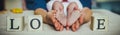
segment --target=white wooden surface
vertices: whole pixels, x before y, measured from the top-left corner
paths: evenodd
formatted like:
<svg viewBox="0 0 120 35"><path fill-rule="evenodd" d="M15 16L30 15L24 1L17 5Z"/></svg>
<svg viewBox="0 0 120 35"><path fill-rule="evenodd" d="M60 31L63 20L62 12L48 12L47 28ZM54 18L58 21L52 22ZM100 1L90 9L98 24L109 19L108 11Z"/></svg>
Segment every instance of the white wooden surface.
<svg viewBox="0 0 120 35"><path fill-rule="evenodd" d="M13 8L22 8L22 0L5 0L5 9L8 10L12 9Z"/></svg>
<svg viewBox="0 0 120 35"><path fill-rule="evenodd" d="M13 14L8 11L7 12L6 14L0 14L0 35L119 35L120 33L120 27L119 29L120 25L120 15L118 15L107 10L101 9L95 9L91 10L93 11L93 16L98 15L108 15L109 17L108 31L107 32L93 31L89 28L91 27L89 27L90 23L87 23L81 26L78 31L74 32L73 32L70 30L66 31L65 29L62 31L55 31L54 28L46 24L43 24L43 31L37 32L29 32L25 29L21 32L7 32L6 29L6 18L4 17L9 16L22 16L33 15L33 11L26 11L22 14L16 14L18 15ZM25 28L26 28L26 27L25 26Z"/></svg>

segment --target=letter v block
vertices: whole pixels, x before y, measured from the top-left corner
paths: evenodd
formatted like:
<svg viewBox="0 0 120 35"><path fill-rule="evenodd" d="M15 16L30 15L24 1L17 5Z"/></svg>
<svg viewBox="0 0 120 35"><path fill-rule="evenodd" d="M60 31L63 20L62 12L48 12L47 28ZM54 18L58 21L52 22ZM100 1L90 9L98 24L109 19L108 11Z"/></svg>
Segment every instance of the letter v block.
<svg viewBox="0 0 120 35"><path fill-rule="evenodd" d="M25 17L25 20L28 20L26 22L28 26L28 29L27 27L28 31L36 31L37 32L42 30L42 23L43 25L42 16L40 15L32 15L34 16L29 16Z"/></svg>
<svg viewBox="0 0 120 35"><path fill-rule="evenodd" d="M23 19L23 17L15 17L7 16L7 31L22 31Z"/></svg>
<svg viewBox="0 0 120 35"><path fill-rule="evenodd" d="M108 16L94 16L92 21L93 21L91 24L91 29L94 31L108 31Z"/></svg>

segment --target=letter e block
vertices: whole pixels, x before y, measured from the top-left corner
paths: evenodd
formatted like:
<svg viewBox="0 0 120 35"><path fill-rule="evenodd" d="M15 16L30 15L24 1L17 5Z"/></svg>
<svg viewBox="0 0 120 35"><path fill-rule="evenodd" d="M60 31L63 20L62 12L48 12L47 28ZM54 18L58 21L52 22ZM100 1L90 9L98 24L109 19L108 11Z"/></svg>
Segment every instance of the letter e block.
<svg viewBox="0 0 120 35"><path fill-rule="evenodd" d="M107 31L108 26L107 28L108 24L108 16L94 16L92 21L94 21L90 24L92 25L92 30L95 31Z"/></svg>

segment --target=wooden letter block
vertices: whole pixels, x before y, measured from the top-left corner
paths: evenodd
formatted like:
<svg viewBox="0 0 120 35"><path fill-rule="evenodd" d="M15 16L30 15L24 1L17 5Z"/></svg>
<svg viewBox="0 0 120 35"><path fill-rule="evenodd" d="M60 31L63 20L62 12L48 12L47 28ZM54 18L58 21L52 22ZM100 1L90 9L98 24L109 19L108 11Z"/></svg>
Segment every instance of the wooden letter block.
<svg viewBox="0 0 120 35"><path fill-rule="evenodd" d="M42 16L40 15L35 15L33 16L29 16L25 17L27 25L28 25L28 29L27 27L28 31L41 31L42 29L42 23L43 25Z"/></svg>
<svg viewBox="0 0 120 35"><path fill-rule="evenodd" d="M108 24L108 16L94 16L92 21L93 21L91 24L91 26L93 31L107 31L108 26L107 28Z"/></svg>
<svg viewBox="0 0 120 35"><path fill-rule="evenodd" d="M23 17L11 17L7 16L7 31L22 31L23 19Z"/></svg>

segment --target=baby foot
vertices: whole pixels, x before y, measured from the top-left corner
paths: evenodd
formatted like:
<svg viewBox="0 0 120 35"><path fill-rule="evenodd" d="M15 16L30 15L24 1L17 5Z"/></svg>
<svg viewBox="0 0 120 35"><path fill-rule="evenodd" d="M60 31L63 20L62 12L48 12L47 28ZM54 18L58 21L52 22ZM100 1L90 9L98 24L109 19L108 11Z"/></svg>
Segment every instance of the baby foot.
<svg viewBox="0 0 120 35"><path fill-rule="evenodd" d="M61 12L58 11L56 14L56 19L64 26L66 26L66 20L67 22L66 17L63 11Z"/></svg>
<svg viewBox="0 0 120 35"><path fill-rule="evenodd" d="M68 30L71 25L77 21L81 14L78 8L78 5L74 2L73 2L69 4L67 8L68 15L67 16L67 25L66 29Z"/></svg>
<svg viewBox="0 0 120 35"><path fill-rule="evenodd" d="M66 17L63 11L63 6L61 2L55 1L53 4L53 10L57 11L56 12L55 17L58 21L59 22L64 26L66 26Z"/></svg>
<svg viewBox="0 0 120 35"><path fill-rule="evenodd" d="M57 31L62 31L63 29L63 25L61 24L60 23L55 17L56 11L52 11L47 14L49 14L48 18L49 16L52 22L53 27L54 26Z"/></svg>
<svg viewBox="0 0 120 35"><path fill-rule="evenodd" d="M77 10L75 10L75 12L74 10L70 16L68 16L68 22L70 26L74 23L76 22L74 21L77 21L81 15L81 13Z"/></svg>

